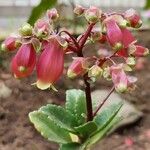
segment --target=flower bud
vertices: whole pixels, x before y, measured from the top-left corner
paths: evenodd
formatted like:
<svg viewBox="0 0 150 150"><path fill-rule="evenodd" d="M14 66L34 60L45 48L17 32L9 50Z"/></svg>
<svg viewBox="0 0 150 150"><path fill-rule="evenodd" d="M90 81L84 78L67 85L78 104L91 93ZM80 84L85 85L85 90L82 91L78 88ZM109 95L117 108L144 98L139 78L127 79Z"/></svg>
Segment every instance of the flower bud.
<svg viewBox="0 0 150 150"><path fill-rule="evenodd" d="M9 36L11 37L6 38L5 40L1 45L1 50L4 51L12 51L16 50L17 46L17 42L16 44L17 38L15 37Z"/></svg>
<svg viewBox="0 0 150 150"><path fill-rule="evenodd" d="M137 57L141 57L146 56L149 54L149 49L146 48L142 46L138 45L133 45L133 44L129 46L128 50L130 55Z"/></svg>
<svg viewBox="0 0 150 150"><path fill-rule="evenodd" d="M94 23L98 22L98 21L101 17L102 11L97 8L98 7L91 6L90 8L85 11L85 16L86 20L90 23Z"/></svg>
<svg viewBox="0 0 150 150"><path fill-rule="evenodd" d="M127 20L126 20L120 15L114 14L116 15L113 15L106 19L112 19L122 28L126 28L127 26Z"/></svg>
<svg viewBox="0 0 150 150"><path fill-rule="evenodd" d="M126 64L130 66L132 66L136 65L136 61L134 57L128 57L126 60Z"/></svg>
<svg viewBox="0 0 150 150"><path fill-rule="evenodd" d="M72 79L80 75L82 75L87 72L88 67L88 63L86 58L81 57L77 57L76 59L75 57L72 63L69 67L67 72L67 76Z"/></svg>
<svg viewBox="0 0 150 150"><path fill-rule="evenodd" d="M74 13L79 16L83 14L85 10L81 5L76 5L76 7L74 9Z"/></svg>
<svg viewBox="0 0 150 150"><path fill-rule="evenodd" d="M32 29L33 29L31 25L27 23L25 24L19 29L19 34L20 32L21 36L31 36L32 34Z"/></svg>
<svg viewBox="0 0 150 150"><path fill-rule="evenodd" d="M106 24L107 37L108 41L113 48L114 50L118 50L122 49L123 45L122 42L123 36L121 30L117 24L114 20L107 20L105 24Z"/></svg>
<svg viewBox="0 0 150 150"><path fill-rule="evenodd" d="M59 15L56 9L54 8L52 9L51 9L47 11L47 15L50 20L56 21L58 19Z"/></svg>
<svg viewBox="0 0 150 150"><path fill-rule="evenodd" d="M97 78L101 76L102 76L103 72L103 69L97 65L95 65L91 67L88 72L88 76L92 78Z"/></svg>
<svg viewBox="0 0 150 150"><path fill-rule="evenodd" d="M49 34L51 31L51 29L48 23L49 22L47 22L44 20L41 19L37 21L34 27L34 31L37 37L40 38L46 38Z"/></svg>
<svg viewBox="0 0 150 150"><path fill-rule="evenodd" d="M38 60L36 68L37 69L37 73L38 81L36 83L37 87L42 90L44 90L48 88L53 88L53 84L57 81L62 74L63 73L64 65L64 55L63 48L59 43L55 37L52 37L48 42L44 44L44 49Z"/></svg>
<svg viewBox="0 0 150 150"><path fill-rule="evenodd" d="M119 82L116 86L115 88L117 92L122 93L127 91L127 85L123 83Z"/></svg>
<svg viewBox="0 0 150 150"><path fill-rule="evenodd" d="M130 26L134 28L138 28L141 27L142 23L140 16L134 9L130 9L126 11L124 15L124 16L127 20L128 21Z"/></svg>
<svg viewBox="0 0 150 150"><path fill-rule="evenodd" d="M36 60L36 53L32 45L33 44L23 44L19 49L17 53L13 59L11 65L12 72L14 73L15 77L20 78L22 78L28 76L32 73L35 66Z"/></svg>

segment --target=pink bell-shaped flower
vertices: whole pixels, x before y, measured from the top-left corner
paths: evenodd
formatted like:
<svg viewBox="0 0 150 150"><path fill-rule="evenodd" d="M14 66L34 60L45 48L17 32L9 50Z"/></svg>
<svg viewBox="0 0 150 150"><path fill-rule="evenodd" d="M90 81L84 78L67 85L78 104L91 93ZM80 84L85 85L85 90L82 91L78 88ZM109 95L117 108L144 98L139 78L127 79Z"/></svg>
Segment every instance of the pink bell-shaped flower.
<svg viewBox="0 0 150 150"><path fill-rule="evenodd" d="M51 38L48 42L44 44L44 49L38 60L36 68L37 70L37 75L38 79L36 83L37 87L42 90L44 90L51 87L52 88L54 89L53 85L59 78L62 75L64 67L64 53L63 48L60 44L55 37L53 38Z"/></svg>
<svg viewBox="0 0 150 150"><path fill-rule="evenodd" d="M135 39L131 32L127 29L126 28L122 28L124 29L121 29L122 33L123 40L122 40L124 47L125 48L126 48L132 43L136 40Z"/></svg>
<svg viewBox="0 0 150 150"><path fill-rule="evenodd" d="M122 42L123 38L122 32L118 25L117 24L114 20L108 20L105 22L106 26L107 37L108 41L115 51L116 50L120 50L123 46Z"/></svg>
<svg viewBox="0 0 150 150"><path fill-rule="evenodd" d="M17 53L13 59L11 65L12 72L14 73L15 77L20 78L22 78L28 76L32 73L36 63L36 53L32 45L33 44L23 44L19 49Z"/></svg>

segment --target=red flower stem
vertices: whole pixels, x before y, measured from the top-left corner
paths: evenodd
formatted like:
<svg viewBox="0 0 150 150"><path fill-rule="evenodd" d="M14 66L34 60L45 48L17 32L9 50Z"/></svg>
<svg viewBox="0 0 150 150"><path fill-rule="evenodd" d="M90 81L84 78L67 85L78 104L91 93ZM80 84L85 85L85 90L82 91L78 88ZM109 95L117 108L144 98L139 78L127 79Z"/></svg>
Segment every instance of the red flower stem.
<svg viewBox="0 0 150 150"><path fill-rule="evenodd" d="M86 73L83 77L84 82L85 86L85 90L86 100L87 116L87 122L90 121L94 120L93 119L93 110L92 105L91 90L90 83L88 81L88 74ZM77 53L78 57L84 57L82 51L80 51Z"/></svg>
<svg viewBox="0 0 150 150"><path fill-rule="evenodd" d="M80 40L79 38L80 43L79 41L80 50L82 50L86 41L90 34L95 24L90 24L87 30L83 36L81 38L83 39Z"/></svg>
<svg viewBox="0 0 150 150"><path fill-rule="evenodd" d="M95 117L98 112L102 107L105 103L111 94L114 92L115 88L114 85L108 94L105 98L99 105L95 112L93 113L93 117Z"/></svg>
<svg viewBox="0 0 150 150"><path fill-rule="evenodd" d="M87 114L87 122L90 121L94 120L93 119L93 111L92 104L91 91L90 82L89 84L87 77L88 79L88 74L86 74L82 77L84 78L85 88L86 100Z"/></svg>
<svg viewBox="0 0 150 150"><path fill-rule="evenodd" d="M92 105L91 90L90 83L88 81L88 73L86 73L83 77L84 82L85 86L86 103L87 113L87 122L90 121L94 120L93 119L93 110ZM79 48L77 53L78 57L84 57L82 50L86 42L86 41L90 34L95 24L90 24L87 30L83 36L79 39L80 43L79 41Z"/></svg>
<svg viewBox="0 0 150 150"><path fill-rule="evenodd" d="M76 39L67 31L63 30L64 31L60 31L59 34L61 34L63 32L67 34L71 39L72 41L75 45L77 49L80 49L79 45Z"/></svg>

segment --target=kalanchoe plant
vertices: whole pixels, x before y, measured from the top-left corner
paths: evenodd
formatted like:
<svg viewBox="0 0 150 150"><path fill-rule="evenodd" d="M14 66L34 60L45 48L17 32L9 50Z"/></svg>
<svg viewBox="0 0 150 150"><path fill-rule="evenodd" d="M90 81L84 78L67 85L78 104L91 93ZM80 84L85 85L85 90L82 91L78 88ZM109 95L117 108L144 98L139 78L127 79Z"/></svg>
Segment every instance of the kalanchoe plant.
<svg viewBox="0 0 150 150"><path fill-rule="evenodd" d="M105 13L96 7L84 8L78 5L74 10L74 13L79 16L83 16L87 21L87 30L76 38L66 30L61 30L56 33L54 27L54 21L57 21L59 16L56 9L48 10L47 13L47 19L41 19L37 21L33 27L28 24L23 25L19 30L20 35L17 37L9 37L2 43L2 51L13 51L18 49L17 53L12 60L11 67L13 73L16 78L22 78L31 75L35 67L37 74L37 81L34 83L39 89L44 90L49 88L57 91L54 86L56 81L58 80L63 73L64 67L64 59L65 55L70 55L70 53L74 53L77 57L73 57L73 61L70 65L67 72L67 76L72 79L78 77L82 77L85 85L85 91L73 89L66 91L66 103L64 107L50 104L42 107L38 110L30 113L29 118L41 135L51 141L57 142L60 146L60 150L79 150L90 149L91 146L99 140L103 138L121 118L116 115L124 104L120 103L115 105L109 106L106 110L100 111L106 101L114 90L121 93L133 90L135 87L136 78L132 76L127 75L127 71L132 71L136 63L136 58L146 56L149 52L148 48L138 45L136 40L128 28L128 27L137 28L141 27L141 22L139 14L133 9L128 10L124 13ZM113 86L109 93L103 101L99 105L95 105L94 101L91 97L91 88L90 86L91 82L95 82L99 77L108 80L112 80ZM94 43L98 42L102 44L106 44L110 45L111 49L101 57L94 55L86 57L83 54L83 50L86 51L85 46L88 42ZM95 28L96 23L99 28Z"/></svg>

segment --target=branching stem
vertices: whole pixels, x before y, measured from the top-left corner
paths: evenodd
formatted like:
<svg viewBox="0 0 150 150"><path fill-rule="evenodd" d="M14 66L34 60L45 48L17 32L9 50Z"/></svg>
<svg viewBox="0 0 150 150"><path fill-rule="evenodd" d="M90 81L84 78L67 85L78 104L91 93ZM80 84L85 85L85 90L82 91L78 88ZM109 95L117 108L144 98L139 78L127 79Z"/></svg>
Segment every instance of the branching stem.
<svg viewBox="0 0 150 150"><path fill-rule="evenodd" d="M114 85L108 94L105 98L99 105L96 110L93 114L93 117L96 116L96 115L98 112L102 107L105 103L111 94L114 92L115 88Z"/></svg>
<svg viewBox="0 0 150 150"><path fill-rule="evenodd" d="M64 31L60 31L59 34L63 33L63 32L67 34L69 36L76 47L78 49L80 49L79 45L76 39L67 31L63 30Z"/></svg>

